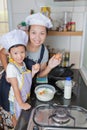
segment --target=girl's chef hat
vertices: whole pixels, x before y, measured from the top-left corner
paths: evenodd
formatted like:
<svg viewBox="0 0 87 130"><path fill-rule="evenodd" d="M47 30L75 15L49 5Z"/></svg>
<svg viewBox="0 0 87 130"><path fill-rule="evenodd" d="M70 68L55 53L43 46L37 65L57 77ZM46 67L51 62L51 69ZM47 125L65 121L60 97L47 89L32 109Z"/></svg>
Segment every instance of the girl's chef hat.
<svg viewBox="0 0 87 130"><path fill-rule="evenodd" d="M41 13L37 13L35 14L29 15L26 19L26 21L25 19L26 24L31 25L40 25L44 26L48 28L52 28L53 25L52 24L50 19Z"/></svg>
<svg viewBox="0 0 87 130"><path fill-rule="evenodd" d="M16 30L11 31L4 35L0 38L0 43L4 48L8 50L9 48L15 45L21 44L22 45L26 46L28 41L28 35L23 31L18 29L14 29Z"/></svg>

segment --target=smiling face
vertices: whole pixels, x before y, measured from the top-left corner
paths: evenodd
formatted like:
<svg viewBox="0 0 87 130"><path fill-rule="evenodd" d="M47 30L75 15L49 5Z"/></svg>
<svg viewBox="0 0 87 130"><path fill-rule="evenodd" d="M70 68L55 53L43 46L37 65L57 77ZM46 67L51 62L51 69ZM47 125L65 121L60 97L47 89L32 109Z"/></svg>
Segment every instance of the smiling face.
<svg viewBox="0 0 87 130"><path fill-rule="evenodd" d="M19 46L15 47L12 47L10 50L10 55L13 60L19 65L23 65L23 61L25 57L26 52L25 54L25 52L26 50L24 46Z"/></svg>
<svg viewBox="0 0 87 130"><path fill-rule="evenodd" d="M46 28L45 26L35 25L31 25L29 32L30 43L35 46L39 46L45 41L47 33Z"/></svg>

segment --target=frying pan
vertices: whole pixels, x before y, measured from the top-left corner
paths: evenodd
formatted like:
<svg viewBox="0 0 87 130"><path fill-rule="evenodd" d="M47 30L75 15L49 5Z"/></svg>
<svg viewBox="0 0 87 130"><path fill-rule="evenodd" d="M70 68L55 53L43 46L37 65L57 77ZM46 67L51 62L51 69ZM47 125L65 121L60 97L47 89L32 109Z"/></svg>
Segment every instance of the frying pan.
<svg viewBox="0 0 87 130"><path fill-rule="evenodd" d="M64 79L69 76L70 77L72 78L73 76L73 71L70 69L76 64L71 64L71 65L67 67L63 67L59 66L55 67L49 74L49 77L55 79L56 80L60 79Z"/></svg>

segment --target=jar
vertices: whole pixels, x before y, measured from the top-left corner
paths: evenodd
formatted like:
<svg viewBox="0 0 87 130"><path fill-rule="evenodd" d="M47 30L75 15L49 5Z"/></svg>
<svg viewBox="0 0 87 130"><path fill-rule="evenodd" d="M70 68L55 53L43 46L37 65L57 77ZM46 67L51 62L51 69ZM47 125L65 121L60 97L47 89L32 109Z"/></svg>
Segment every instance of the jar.
<svg viewBox="0 0 87 130"><path fill-rule="evenodd" d="M71 31L71 22L68 22L66 26L67 30L67 31Z"/></svg>
<svg viewBox="0 0 87 130"><path fill-rule="evenodd" d="M75 31L76 29L76 23L75 22L71 22L71 31Z"/></svg>

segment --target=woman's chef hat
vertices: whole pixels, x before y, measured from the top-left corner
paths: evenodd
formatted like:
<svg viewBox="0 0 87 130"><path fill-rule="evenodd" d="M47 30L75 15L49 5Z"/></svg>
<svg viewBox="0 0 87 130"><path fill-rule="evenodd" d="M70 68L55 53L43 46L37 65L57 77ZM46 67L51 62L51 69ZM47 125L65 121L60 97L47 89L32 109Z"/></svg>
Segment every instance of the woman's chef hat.
<svg viewBox="0 0 87 130"><path fill-rule="evenodd" d="M28 41L28 35L23 31L19 29L14 29L16 30L11 31L4 35L0 38L0 43L4 48L8 50L9 48L15 45L21 44L22 45L26 46Z"/></svg>
<svg viewBox="0 0 87 130"><path fill-rule="evenodd" d="M41 13L38 13L30 15L26 18L26 21L25 19L26 24L31 25L40 25L44 26L48 28L52 28L53 26L50 19Z"/></svg>

